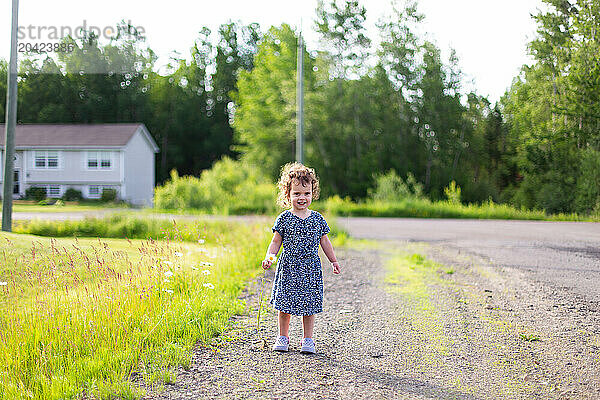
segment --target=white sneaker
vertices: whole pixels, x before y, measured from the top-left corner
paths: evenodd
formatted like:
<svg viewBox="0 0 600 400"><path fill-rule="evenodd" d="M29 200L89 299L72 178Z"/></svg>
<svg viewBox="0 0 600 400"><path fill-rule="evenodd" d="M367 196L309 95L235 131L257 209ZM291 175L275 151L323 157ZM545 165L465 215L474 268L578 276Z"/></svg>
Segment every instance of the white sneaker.
<svg viewBox="0 0 600 400"><path fill-rule="evenodd" d="M312 338L304 338L302 341L301 353L305 353L314 354L316 351L315 347L315 343Z"/></svg>
<svg viewBox="0 0 600 400"><path fill-rule="evenodd" d="M275 342L273 346L273 350L276 351L287 352L289 347L289 338L285 336L279 336Z"/></svg>

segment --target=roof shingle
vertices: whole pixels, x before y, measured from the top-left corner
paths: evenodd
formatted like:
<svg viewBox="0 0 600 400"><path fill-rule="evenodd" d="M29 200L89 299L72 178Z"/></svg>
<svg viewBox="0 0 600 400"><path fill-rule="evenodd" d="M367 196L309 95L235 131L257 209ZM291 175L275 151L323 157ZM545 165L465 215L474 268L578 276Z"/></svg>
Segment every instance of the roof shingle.
<svg viewBox="0 0 600 400"><path fill-rule="evenodd" d="M144 124L138 123L107 123L105 124L17 124L15 135L15 147L30 147L46 146L50 147L63 146L79 146L84 147L88 146L92 147L101 146L125 146L139 127ZM5 124L0 124L0 146L4 147L5 135Z"/></svg>

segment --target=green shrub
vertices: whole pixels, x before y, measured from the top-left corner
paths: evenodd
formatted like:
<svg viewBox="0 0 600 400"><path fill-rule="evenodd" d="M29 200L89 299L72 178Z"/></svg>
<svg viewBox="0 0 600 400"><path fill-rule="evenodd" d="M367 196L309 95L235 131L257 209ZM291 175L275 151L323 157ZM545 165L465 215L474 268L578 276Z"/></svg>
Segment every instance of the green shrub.
<svg viewBox="0 0 600 400"><path fill-rule="evenodd" d="M456 183L453 179L449 185L450 186L444 188L444 193L449 203L454 204L461 204L461 189Z"/></svg>
<svg viewBox="0 0 600 400"><path fill-rule="evenodd" d="M62 198L63 201L81 201L83 198L82 192L76 189L72 188L68 188L63 195Z"/></svg>
<svg viewBox="0 0 600 400"><path fill-rule="evenodd" d="M100 202L113 202L115 201L117 197L117 193L116 189L108 188L103 188L100 200L102 201Z"/></svg>
<svg viewBox="0 0 600 400"><path fill-rule="evenodd" d="M423 198L423 186L417 181L413 175L409 172L405 182L401 177L397 175L396 171L392 169L385 174L375 175L376 187L369 190L369 199L376 201L397 201L408 198Z"/></svg>
<svg viewBox="0 0 600 400"><path fill-rule="evenodd" d="M204 211L208 213L273 213L277 210L275 202L276 192L275 185L255 168L245 163L225 157L214 164L212 168L203 172L199 178L190 176L180 177L174 169L171 173L171 180L155 189L155 207L159 209L181 210L188 209L194 209Z"/></svg>
<svg viewBox="0 0 600 400"><path fill-rule="evenodd" d="M33 187L28 188L25 193L25 198L29 200L34 200L37 202L39 202L46 199L47 195L46 190L44 187L37 187L33 186Z"/></svg>

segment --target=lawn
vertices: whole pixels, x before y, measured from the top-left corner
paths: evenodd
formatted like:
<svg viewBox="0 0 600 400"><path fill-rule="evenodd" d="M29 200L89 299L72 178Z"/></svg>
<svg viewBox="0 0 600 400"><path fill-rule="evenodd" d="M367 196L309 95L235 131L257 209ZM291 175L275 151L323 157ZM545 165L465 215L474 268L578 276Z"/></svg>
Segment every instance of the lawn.
<svg viewBox="0 0 600 400"><path fill-rule="evenodd" d="M72 212L95 211L101 211L106 209L115 211L122 210L126 210L131 208L126 204L105 203L95 202L64 202L63 205L41 205L33 201L23 200L13 200L13 212L33 213L56 212Z"/></svg>
<svg viewBox="0 0 600 400"><path fill-rule="evenodd" d="M139 388L130 381L142 379L149 383L164 382L173 379L174 366L189 364L192 347L198 342L207 344L213 336L224 330L231 315L243 311L244 305L237 299L245 282L260 272L259 262L270 239L270 230L263 225L229 224L219 230L217 225L183 234L184 229L192 229L191 224L165 233L164 240L147 239L47 238L23 234L0 233L0 399L115 398L135 398L140 396ZM212 238L211 228L218 233Z"/></svg>

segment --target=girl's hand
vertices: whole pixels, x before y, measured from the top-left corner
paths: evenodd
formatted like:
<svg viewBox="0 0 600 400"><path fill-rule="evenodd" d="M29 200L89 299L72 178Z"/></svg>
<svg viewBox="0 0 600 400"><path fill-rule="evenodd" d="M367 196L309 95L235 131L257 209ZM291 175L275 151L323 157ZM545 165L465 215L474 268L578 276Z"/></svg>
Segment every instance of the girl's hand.
<svg viewBox="0 0 600 400"><path fill-rule="evenodd" d="M340 266L338 262L334 262L333 264L332 262L333 273L335 274L339 274L341 271Z"/></svg>
<svg viewBox="0 0 600 400"><path fill-rule="evenodd" d="M263 269L269 269L271 267L272 263L272 262L268 260L264 260L263 259L262 264Z"/></svg>

